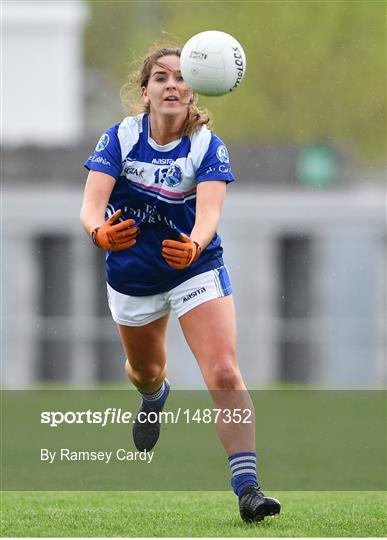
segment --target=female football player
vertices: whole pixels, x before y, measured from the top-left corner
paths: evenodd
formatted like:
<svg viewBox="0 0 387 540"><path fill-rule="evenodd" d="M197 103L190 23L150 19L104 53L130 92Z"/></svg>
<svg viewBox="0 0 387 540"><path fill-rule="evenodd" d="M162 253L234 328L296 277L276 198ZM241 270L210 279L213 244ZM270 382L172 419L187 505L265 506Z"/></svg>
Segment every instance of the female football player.
<svg viewBox="0 0 387 540"><path fill-rule="evenodd" d="M227 184L233 180L227 149L223 143L207 126L210 118L196 106L197 96L183 79L180 70L180 48L161 48L146 57L137 80L143 103L143 113L128 117L105 132L85 165L89 170L81 213L82 224L95 246L106 251L106 266L108 301L126 356L126 373L141 395L142 401L133 429L134 443L139 450L151 451L159 438L160 424L146 421L148 412L161 412L169 393L169 383L166 377L165 337L170 310L177 314L184 336L197 361L217 409L254 409L239 370L236 351L236 324L230 279L222 257L221 241L217 231ZM219 417L217 430L228 457L232 475L232 486L239 499L240 514L244 521L257 521L280 512L280 502L263 494L256 479L255 423L224 422Z"/></svg>

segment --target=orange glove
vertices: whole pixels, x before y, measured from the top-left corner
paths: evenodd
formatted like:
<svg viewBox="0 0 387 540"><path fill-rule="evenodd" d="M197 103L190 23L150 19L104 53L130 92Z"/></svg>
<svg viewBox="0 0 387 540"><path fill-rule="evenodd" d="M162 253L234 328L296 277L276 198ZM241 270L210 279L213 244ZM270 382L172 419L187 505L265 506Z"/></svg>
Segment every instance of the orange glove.
<svg viewBox="0 0 387 540"><path fill-rule="evenodd" d="M164 240L162 243L162 255L168 264L174 268L180 270L186 268L194 262L197 261L201 253L201 248L199 244L183 233L180 233L182 241L168 240Z"/></svg>
<svg viewBox="0 0 387 540"><path fill-rule="evenodd" d="M114 223L118 220L122 213L122 210L117 210L103 225L94 229L91 234L92 240L96 246L105 250L118 251L130 248L137 243L135 239L139 232L138 227L135 227L135 220L131 219L126 220L114 225Z"/></svg>

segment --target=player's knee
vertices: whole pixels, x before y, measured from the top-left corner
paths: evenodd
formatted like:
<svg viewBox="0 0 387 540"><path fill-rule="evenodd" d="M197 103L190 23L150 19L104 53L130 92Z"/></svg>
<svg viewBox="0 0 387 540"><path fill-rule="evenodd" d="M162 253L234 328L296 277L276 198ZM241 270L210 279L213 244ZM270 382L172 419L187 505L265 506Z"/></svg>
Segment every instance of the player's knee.
<svg viewBox="0 0 387 540"><path fill-rule="evenodd" d="M241 386L241 377L240 373L238 369L228 362L217 362L212 368L209 375L207 383L211 389L217 389L221 390L225 389L230 390L238 390Z"/></svg>
<svg viewBox="0 0 387 540"><path fill-rule="evenodd" d="M161 378L164 368L157 364L152 364L144 366L138 367L131 366L127 359L125 367L127 374L132 381L140 386L153 385L157 380Z"/></svg>

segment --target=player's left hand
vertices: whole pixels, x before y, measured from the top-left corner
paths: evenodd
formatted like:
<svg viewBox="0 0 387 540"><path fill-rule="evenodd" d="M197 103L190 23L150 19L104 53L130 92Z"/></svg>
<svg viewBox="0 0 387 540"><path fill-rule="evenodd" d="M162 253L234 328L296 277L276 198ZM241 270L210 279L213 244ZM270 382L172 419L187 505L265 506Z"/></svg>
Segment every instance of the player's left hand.
<svg viewBox="0 0 387 540"><path fill-rule="evenodd" d="M181 241L169 240L164 240L162 243L162 255L168 264L174 268L180 270L185 268L197 261L201 253L201 246L184 233L180 233Z"/></svg>

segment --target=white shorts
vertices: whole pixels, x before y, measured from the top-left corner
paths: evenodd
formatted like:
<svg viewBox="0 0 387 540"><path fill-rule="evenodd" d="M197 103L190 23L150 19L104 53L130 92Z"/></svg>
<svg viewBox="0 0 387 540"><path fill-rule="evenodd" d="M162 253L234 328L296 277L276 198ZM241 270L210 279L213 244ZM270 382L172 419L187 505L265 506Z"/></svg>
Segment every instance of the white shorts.
<svg viewBox="0 0 387 540"><path fill-rule="evenodd" d="M210 300L230 295L232 291L228 272L225 266L199 274L182 283L169 291L149 296L131 296L120 293L107 284L107 291L109 307L114 321L119 324L127 326L142 326L162 317L171 311L175 312L178 318L194 308Z"/></svg>

